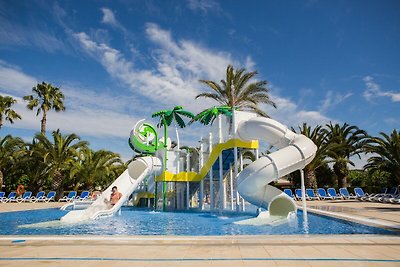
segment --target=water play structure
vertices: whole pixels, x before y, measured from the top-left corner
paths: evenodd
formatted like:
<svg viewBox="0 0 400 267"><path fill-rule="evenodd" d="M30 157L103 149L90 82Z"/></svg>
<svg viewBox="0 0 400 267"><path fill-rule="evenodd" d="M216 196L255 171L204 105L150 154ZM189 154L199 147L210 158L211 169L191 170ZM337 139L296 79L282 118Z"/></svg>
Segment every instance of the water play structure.
<svg viewBox="0 0 400 267"><path fill-rule="evenodd" d="M173 148L169 139L159 138L156 129L150 124L143 120L138 122L132 130L129 142L132 149L144 155L135 159L128 165L128 169L118 178L85 210L73 210L60 219L61 221L70 223L116 214L127 200L134 193L134 203L139 203L140 199L153 199L155 208L159 207L159 202L170 208L181 209L196 208L202 210L207 206L211 210L223 210L227 209L238 210L245 208L245 201L266 210L258 219L270 222L287 217L297 209L293 199L271 184L279 178L297 170L303 169L314 157L317 148L311 140L303 135L294 133L286 126L272 119L261 117L249 112L233 111L230 117L219 115L217 124L212 125L208 138L201 138L199 148L186 149L185 153L178 147ZM117 204L111 207L103 201L109 198L112 186L117 186L123 197ZM257 159L244 168L242 154L237 151L251 150ZM259 141L266 142L274 148L273 152L260 157L258 151ZM195 163L191 159L196 155Z"/></svg>

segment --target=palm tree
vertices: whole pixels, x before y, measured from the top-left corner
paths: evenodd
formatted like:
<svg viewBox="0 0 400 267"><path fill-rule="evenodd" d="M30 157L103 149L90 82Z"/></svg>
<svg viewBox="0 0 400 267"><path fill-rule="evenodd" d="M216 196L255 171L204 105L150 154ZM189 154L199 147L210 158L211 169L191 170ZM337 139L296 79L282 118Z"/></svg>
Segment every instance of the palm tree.
<svg viewBox="0 0 400 267"><path fill-rule="evenodd" d="M317 182L315 171L320 167L328 162L326 159L332 153L330 152L334 145L327 142L327 132L322 130L322 126L318 125L313 129L304 122L303 125L298 127L299 130L298 133L302 134L312 140L317 147L317 150L314 159L304 168L305 176L305 186L308 188L312 188L316 189L318 187ZM296 130L292 127L292 131L296 132Z"/></svg>
<svg viewBox="0 0 400 267"><path fill-rule="evenodd" d="M21 116L11 108L11 107L18 101L9 96L4 96L0 95L0 129L2 126L4 121L9 121L11 124L14 123L14 120L21 119Z"/></svg>
<svg viewBox="0 0 400 267"><path fill-rule="evenodd" d="M356 126L351 126L345 122L341 127L339 124L332 125L334 124L330 123L322 130L327 136L327 143L333 146L330 150L330 156L334 162L333 169L338 178L338 187L346 187L347 185L346 179L349 171L347 164L355 165L349 158L354 155L359 155L360 152L362 152L362 148L364 143L364 139L368 137L366 131L360 129Z"/></svg>
<svg viewBox="0 0 400 267"><path fill-rule="evenodd" d="M38 144L34 138L31 143L26 143L21 151L21 157L20 157L17 165L21 169L23 177L26 177L29 182L28 186L29 190L35 193L44 189L49 183L49 178L47 174L47 164L43 161L43 157L34 152L42 145Z"/></svg>
<svg viewBox="0 0 400 267"><path fill-rule="evenodd" d="M80 150L81 158L80 164L75 165L72 169L70 175L72 177L76 175L79 180L77 184L75 189L77 189L80 184L83 183L89 191L93 191L96 185L109 184L108 178L115 177L115 170L123 165L119 154L109 151L104 150L94 151L87 147Z"/></svg>
<svg viewBox="0 0 400 267"><path fill-rule="evenodd" d="M16 160L20 151L24 144L23 140L21 138L17 137L13 137L10 135L6 135L6 136L2 138L0 136L0 191L2 191L3 182L4 174L11 170L15 166L16 162Z"/></svg>
<svg viewBox="0 0 400 267"><path fill-rule="evenodd" d="M269 90L266 86L268 81L263 80L250 83L250 80L259 73L257 71L249 72L245 72L245 69L234 70L233 66L228 65L226 72L226 76L225 80L220 80L221 84L208 80L200 80L200 82L211 88L214 92L205 92L196 96L196 99L201 97L210 98L216 101L222 105L241 110L250 110L264 117L268 117L268 115L258 107L258 104L263 103L270 105L276 108L276 104L270 99Z"/></svg>
<svg viewBox="0 0 400 267"><path fill-rule="evenodd" d="M37 106L37 117L43 111L43 116L41 122L41 132L44 136L46 131L47 112L52 109L53 109L57 112L65 110L64 103L64 96L60 89L44 82L42 84L38 84L32 88L34 95L30 95L24 96L23 100L29 101L27 105L28 109L32 110Z"/></svg>
<svg viewBox="0 0 400 267"><path fill-rule="evenodd" d="M394 177L398 184L400 183L400 136L398 131L394 129L390 136L382 132L379 134L383 137L369 137L364 146L364 151L367 153L374 153L378 156L373 156L368 159L368 163L363 168L372 172L379 171L385 171L391 173Z"/></svg>
<svg viewBox="0 0 400 267"><path fill-rule="evenodd" d="M188 111L184 110L182 106L176 106L171 110L163 110L156 112L152 115L153 118L160 117L160 121L157 125L159 128L163 126L164 128L164 162L163 167L164 173L167 169L167 137L168 139L167 127L171 125L173 121L175 122L175 126L177 138L177 145L179 150L179 137L176 125L182 128L186 127L186 123L184 121L181 116L187 117L193 119L195 115ZM164 180L163 189L163 211L167 210L166 209L166 183Z"/></svg>
<svg viewBox="0 0 400 267"><path fill-rule="evenodd" d="M84 148L89 144L85 141L80 141L80 138L76 134L62 135L59 130L52 132L53 142L48 139L44 134L35 134L35 142L38 144L35 148L34 153L37 153L47 165L46 173L51 178L51 190L57 191L57 197L63 196L65 179L73 164L78 161L78 157L79 155L78 150Z"/></svg>

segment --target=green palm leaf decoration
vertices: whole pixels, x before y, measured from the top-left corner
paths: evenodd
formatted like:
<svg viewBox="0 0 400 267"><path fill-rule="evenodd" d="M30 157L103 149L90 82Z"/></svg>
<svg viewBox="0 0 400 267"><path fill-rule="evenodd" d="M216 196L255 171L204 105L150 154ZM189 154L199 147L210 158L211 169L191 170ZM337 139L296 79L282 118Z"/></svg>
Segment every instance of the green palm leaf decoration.
<svg viewBox="0 0 400 267"><path fill-rule="evenodd" d="M225 106L215 107L215 106L201 112L194 117L191 122L198 121L204 125L206 125L213 124L214 120L221 114L228 116L226 117L230 117L232 116L232 112L231 107Z"/></svg>
<svg viewBox="0 0 400 267"><path fill-rule="evenodd" d="M168 136L167 129L169 125L170 127L173 122L181 128L186 127L186 124L182 118L182 116L192 119L196 116L190 112L185 110L184 111L182 106L176 106L171 110L163 110L153 113L152 116L154 118L158 117L161 119L157 125L158 128L164 127L164 161L163 168L166 172L167 160L167 140ZM166 211L166 183L164 180L163 193L163 211ZM177 139L178 145L179 149L179 137L177 129L176 130ZM155 204L156 206L157 200L156 199ZM157 198L157 193L156 192L156 197Z"/></svg>

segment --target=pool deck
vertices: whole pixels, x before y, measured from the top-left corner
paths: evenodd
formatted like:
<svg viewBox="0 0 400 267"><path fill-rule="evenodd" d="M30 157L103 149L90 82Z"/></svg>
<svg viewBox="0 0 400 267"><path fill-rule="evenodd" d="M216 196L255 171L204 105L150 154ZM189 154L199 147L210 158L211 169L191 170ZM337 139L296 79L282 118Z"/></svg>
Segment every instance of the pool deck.
<svg viewBox="0 0 400 267"><path fill-rule="evenodd" d="M275 266L400 266L400 236L370 235L331 235L295 236L262 236L191 236L187 237L171 236L37 236L0 236L0 266L19 266L23 265L32 266L46 265L51 266L108 266L116 264L122 266ZM400 205L373 203L353 201L308 201L308 207L314 211L350 220L354 220L372 225L380 225L386 228L398 228L400 224ZM55 203L44 203L34 204L25 203L21 204L0 204L0 212L36 208L54 207Z"/></svg>

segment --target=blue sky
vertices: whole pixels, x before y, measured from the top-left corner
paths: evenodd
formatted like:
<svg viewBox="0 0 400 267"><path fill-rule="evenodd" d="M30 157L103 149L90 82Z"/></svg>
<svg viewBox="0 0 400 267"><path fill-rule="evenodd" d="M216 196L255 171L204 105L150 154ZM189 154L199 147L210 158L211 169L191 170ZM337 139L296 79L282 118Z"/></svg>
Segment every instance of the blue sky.
<svg viewBox="0 0 400 267"><path fill-rule="evenodd" d="M151 117L152 112L182 104L186 109L197 112L214 104L210 101L194 100L194 96L208 89L198 83L199 79L222 80L227 64L259 71L258 79L268 80L272 99L278 104L278 109L264 107L273 118L292 127L307 122L313 125L333 122L354 124L374 135L400 128L400 1L216 1L212 0L146 1L22 1L0 1L0 93L18 98L16 109L24 119L2 128L1 135L9 134L18 135L29 141L40 128L40 118L26 108L21 97L31 93L31 88L39 82L46 81L60 87L66 96L66 112L49 114L48 131L60 128L63 133L76 132L96 149L105 148L118 152L126 159L132 154L127 144L130 129L138 119ZM208 129L193 126L181 131L183 142L194 144Z"/></svg>

